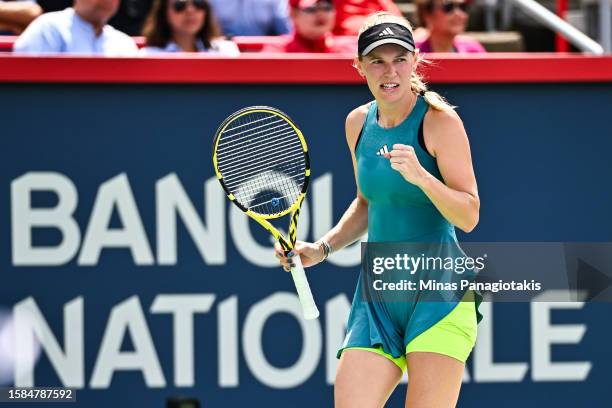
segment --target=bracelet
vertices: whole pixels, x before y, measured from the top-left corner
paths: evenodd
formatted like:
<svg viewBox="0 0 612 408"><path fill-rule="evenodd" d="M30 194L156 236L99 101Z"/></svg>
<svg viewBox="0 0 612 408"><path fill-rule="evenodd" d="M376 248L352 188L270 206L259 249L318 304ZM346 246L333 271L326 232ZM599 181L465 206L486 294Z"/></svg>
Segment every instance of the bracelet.
<svg viewBox="0 0 612 408"><path fill-rule="evenodd" d="M329 256L332 252L332 249L330 244L326 241L322 239L316 242L318 243L319 247L323 249L323 259L320 261L325 261Z"/></svg>

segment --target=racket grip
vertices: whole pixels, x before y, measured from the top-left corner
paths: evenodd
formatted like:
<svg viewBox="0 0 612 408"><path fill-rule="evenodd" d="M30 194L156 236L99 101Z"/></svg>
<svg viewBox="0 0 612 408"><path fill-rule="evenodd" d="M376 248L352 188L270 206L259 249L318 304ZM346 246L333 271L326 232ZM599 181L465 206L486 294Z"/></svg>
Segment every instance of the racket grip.
<svg viewBox="0 0 612 408"><path fill-rule="evenodd" d="M291 258L295 266L291 269L291 273L296 289L302 309L304 318L307 320L311 320L316 319L319 315L319 311L315 303L301 260L300 256L297 255Z"/></svg>

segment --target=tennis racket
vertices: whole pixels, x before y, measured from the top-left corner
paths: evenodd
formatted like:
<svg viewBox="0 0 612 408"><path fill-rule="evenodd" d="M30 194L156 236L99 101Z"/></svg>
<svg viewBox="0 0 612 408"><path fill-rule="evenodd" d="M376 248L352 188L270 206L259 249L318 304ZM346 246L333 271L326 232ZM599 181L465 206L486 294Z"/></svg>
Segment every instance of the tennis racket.
<svg viewBox="0 0 612 408"><path fill-rule="evenodd" d="M216 132L213 147L213 163L217 177L230 200L247 215L256 221L274 236L286 254L295 247L297 222L310 177L310 165L306 142L300 130L288 116L277 109L265 106L253 106L237 111L224 120ZM318 318L319 312L315 303L299 256L294 256L292 260L295 266L290 270L303 311L304 318L308 320ZM291 213L289 228L287 238L268 221L284 216Z"/></svg>

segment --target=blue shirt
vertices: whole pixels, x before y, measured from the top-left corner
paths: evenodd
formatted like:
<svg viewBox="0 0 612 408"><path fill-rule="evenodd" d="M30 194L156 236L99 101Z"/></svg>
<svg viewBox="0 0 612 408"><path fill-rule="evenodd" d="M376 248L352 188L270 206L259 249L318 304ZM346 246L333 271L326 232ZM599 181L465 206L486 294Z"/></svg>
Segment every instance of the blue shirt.
<svg viewBox="0 0 612 408"><path fill-rule="evenodd" d="M92 25L77 15L72 7L62 11L46 13L40 16L32 22L16 41L13 48L13 52L24 53L72 53L111 56L132 56L137 54L138 49L132 38L108 25L104 26L102 32L97 36Z"/></svg>
<svg viewBox="0 0 612 408"><path fill-rule="evenodd" d="M287 0L209 0L213 8L214 13L222 28L224 34L234 36L262 36L288 34L291 30L291 24L288 13L288 4Z"/></svg>

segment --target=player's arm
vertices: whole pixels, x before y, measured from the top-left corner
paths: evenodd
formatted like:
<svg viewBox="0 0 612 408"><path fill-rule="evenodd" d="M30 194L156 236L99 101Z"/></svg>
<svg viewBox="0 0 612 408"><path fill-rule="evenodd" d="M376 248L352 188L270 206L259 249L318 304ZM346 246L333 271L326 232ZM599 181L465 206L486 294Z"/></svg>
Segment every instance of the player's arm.
<svg viewBox="0 0 612 408"><path fill-rule="evenodd" d="M327 233L321 238L330 244L331 248L335 251L339 250L359 239L367 231L368 217L368 203L361 193L357 181L357 169L355 151L358 138L364 124L368 108L366 104L353 110L347 117L345 126L346 130L346 138L351 156L357 188L357 195L343 215L338 223Z"/></svg>
<svg viewBox="0 0 612 408"><path fill-rule="evenodd" d="M442 182L426 171L418 162L412 146L395 145L389 155L391 166L398 171L410 182L420 187L444 217L452 224L466 232L472 231L478 223L480 203L472 162L468 139L462 121L454 111L441 111L430 109L425 117L423 130L427 150L435 157L444 182Z"/></svg>
<svg viewBox="0 0 612 408"><path fill-rule="evenodd" d="M333 250L336 251L350 244L360 238L367 230L367 209L368 205L367 201L361 194L357 186L357 195L343 215L338 223L327 233L321 238L330 244ZM359 134L364 123L367 112L367 106L363 106L354 110L347 116L346 123L346 137L352 159L355 177L357 180L357 172L355 154L354 150ZM296 245L293 252L300 254L304 266L311 266L320 262L324 257L322 249L319 244L297 241ZM291 264L290 260L285 257L279 245L275 245L275 249L276 255L279 259L284 269L288 271Z"/></svg>

